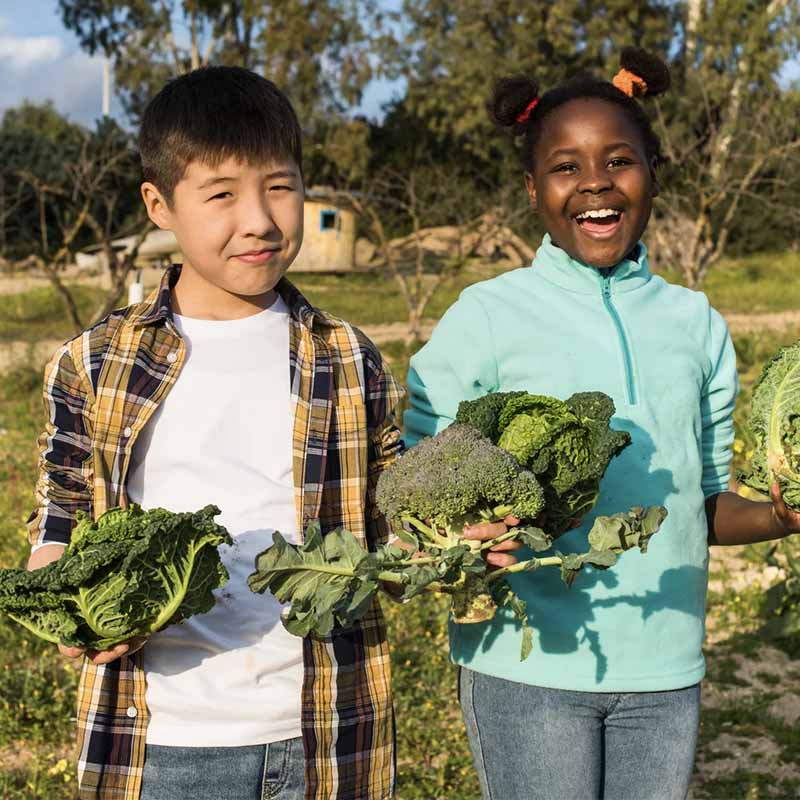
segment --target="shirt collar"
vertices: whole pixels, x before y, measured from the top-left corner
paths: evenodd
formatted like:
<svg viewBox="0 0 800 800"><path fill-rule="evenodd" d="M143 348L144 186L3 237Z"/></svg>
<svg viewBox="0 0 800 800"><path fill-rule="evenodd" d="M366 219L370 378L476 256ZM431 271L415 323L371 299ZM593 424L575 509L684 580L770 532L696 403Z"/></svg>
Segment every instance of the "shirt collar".
<svg viewBox="0 0 800 800"><path fill-rule="evenodd" d="M549 234L546 233L531 265L544 277L565 289L579 293L595 293L603 283L604 272L576 260L571 257L562 249L553 243ZM612 268L610 275L616 292L630 291L643 285L649 281L651 276L648 263L646 246L640 241L629 258L624 259Z"/></svg>
<svg viewBox="0 0 800 800"><path fill-rule="evenodd" d="M171 292L180 277L181 265L172 265L165 272L157 289L142 303L141 310L133 314L130 319L134 325L150 325L172 318L172 299ZM283 276L275 288L288 307L290 315L310 330L314 329L315 325L334 327L339 324L337 320L324 312L314 307L290 281Z"/></svg>

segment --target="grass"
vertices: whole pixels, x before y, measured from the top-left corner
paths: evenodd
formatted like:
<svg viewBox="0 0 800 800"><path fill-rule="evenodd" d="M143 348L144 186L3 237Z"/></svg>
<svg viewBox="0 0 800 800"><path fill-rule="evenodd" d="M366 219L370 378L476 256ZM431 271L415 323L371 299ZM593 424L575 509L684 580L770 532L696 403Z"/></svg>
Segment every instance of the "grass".
<svg viewBox="0 0 800 800"><path fill-rule="evenodd" d="M786 763L800 762L800 732L769 717L764 710L780 689L800 676L800 645L792 642L778 643L793 669L783 678L763 667L755 671L763 690L755 691L739 672L739 658L756 659L765 647L758 635L762 594L757 585L738 590L730 584L736 572L714 562L715 580L720 584L709 594L709 629L738 632L724 643L707 648L709 675L706 686L730 694L703 714L700 749L709 763L740 759L727 773L696 783L693 797L702 800L800 796L800 785L792 777L764 771L758 764L714 744L724 733L747 739L770 737ZM478 800L480 795L456 698L456 671L447 656L446 610L442 601L407 605L386 604L391 641L398 730L398 799L408 800ZM0 619L0 643L5 659L0 671L0 797L4 800L71 800L75 784L73 715L77 672L48 645L37 641L8 620ZM0 383L0 567L21 566L28 552L23 523L32 505L36 462L34 443L41 423L40 374L29 367L4 374ZM778 311L799 306L788 287L794 284L798 255L743 259L721 265L708 281L711 302L728 311ZM396 284L381 275L297 275L295 280L312 301L362 326L401 321L405 315ZM70 330L50 289L39 289L21 295L0 297L0 341L68 338ZM739 464L745 459L748 448L743 426L751 386L765 359L780 345L795 339L795 331L736 337L744 389L736 415ZM494 274L474 269L438 292L429 314L438 317L466 284ZM381 348L399 378L405 376L408 355L402 342L391 342ZM767 548L754 546L741 551L742 568L761 565ZM96 290L81 291L86 309L97 303Z"/></svg>
<svg viewBox="0 0 800 800"><path fill-rule="evenodd" d="M0 295L0 342L17 341L35 342L46 339L58 339L65 340L71 336L73 332L66 318L65 305L52 287L38 287L23 293L8 295ZM103 294L103 290L87 287L70 287L74 293L79 312L84 317L88 317L100 304Z"/></svg>

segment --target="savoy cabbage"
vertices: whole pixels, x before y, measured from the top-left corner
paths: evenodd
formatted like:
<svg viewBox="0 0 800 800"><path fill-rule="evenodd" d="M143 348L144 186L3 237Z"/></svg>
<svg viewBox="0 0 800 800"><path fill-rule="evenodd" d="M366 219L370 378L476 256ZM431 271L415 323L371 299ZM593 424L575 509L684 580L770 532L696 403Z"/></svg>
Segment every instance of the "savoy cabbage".
<svg viewBox="0 0 800 800"><path fill-rule="evenodd" d="M611 460L630 444L630 434L609 427L616 408L608 395L598 391L577 393L565 400L517 391L491 394L460 404L455 421L475 428L512 455L526 469L536 475L544 490L547 531L557 535L568 529L576 518L580 518L594 507L599 496L600 482Z"/></svg>
<svg viewBox="0 0 800 800"><path fill-rule="evenodd" d="M753 390L751 413L747 424L755 440L755 445L748 469L740 472L737 477L744 484L757 491L768 494L772 484L778 481L785 503L794 510L800 510L800 340L780 350L766 365Z"/></svg>
<svg viewBox="0 0 800 800"><path fill-rule="evenodd" d="M69 646L103 650L133 637L147 635L195 614L209 611L215 603L213 591L226 583L229 576L219 557L218 544L233 544L228 532L212 519L220 510L212 505L194 513L174 513L161 508L145 511L135 504L127 509L111 509L94 522L80 511L70 542L60 559L38 570L0 569L0 610L42 639Z"/></svg>

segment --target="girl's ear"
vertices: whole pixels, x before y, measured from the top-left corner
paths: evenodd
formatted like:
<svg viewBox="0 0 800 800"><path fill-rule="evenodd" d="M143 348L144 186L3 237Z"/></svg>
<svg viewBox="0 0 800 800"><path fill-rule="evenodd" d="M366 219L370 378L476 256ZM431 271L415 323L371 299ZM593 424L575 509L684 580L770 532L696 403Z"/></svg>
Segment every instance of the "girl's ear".
<svg viewBox="0 0 800 800"><path fill-rule="evenodd" d="M534 211L538 206L537 193L533 177L531 173L527 172L525 174L525 182L530 204Z"/></svg>

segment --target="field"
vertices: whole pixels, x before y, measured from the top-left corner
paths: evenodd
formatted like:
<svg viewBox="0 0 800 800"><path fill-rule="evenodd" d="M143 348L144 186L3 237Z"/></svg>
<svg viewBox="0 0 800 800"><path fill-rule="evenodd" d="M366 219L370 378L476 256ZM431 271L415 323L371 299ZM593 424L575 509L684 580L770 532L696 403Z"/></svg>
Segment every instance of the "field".
<svg viewBox="0 0 800 800"><path fill-rule="evenodd" d="M794 798L800 796L800 647L794 640L766 642L761 635L764 589L782 578L782 569L765 563L765 545L714 551L712 556L707 645L708 673L704 688L702 729L692 799ZM399 800L477 800L479 796L456 699L455 669L448 663L445 613L442 605L419 602L401 609L387 605L391 631L398 726ZM7 800L66 800L74 796L72 715L77 676L74 668L18 627L0 619L0 646L4 654L0 675L0 798ZM0 350L6 353L0 389L0 567L23 565L28 552L23 523L31 508L35 463L35 441L41 422L39 343L64 340L70 333L50 288L38 287L22 293L0 295ZM780 345L800 337L797 279L800 257L795 253L727 261L711 277L706 288L711 300L729 318L739 357L743 388L736 422L740 424L749 398L748 389L766 359ZM399 376L406 374L407 354L398 336L404 317L402 300L393 283L379 276L297 276L296 281L312 301L361 325L374 335ZM454 299L461 287L488 274L473 268L455 284L441 289L428 311L432 323ZM739 432L735 448L739 462L747 456L748 440ZM92 307L98 290L87 287L81 293L83 308Z"/></svg>

